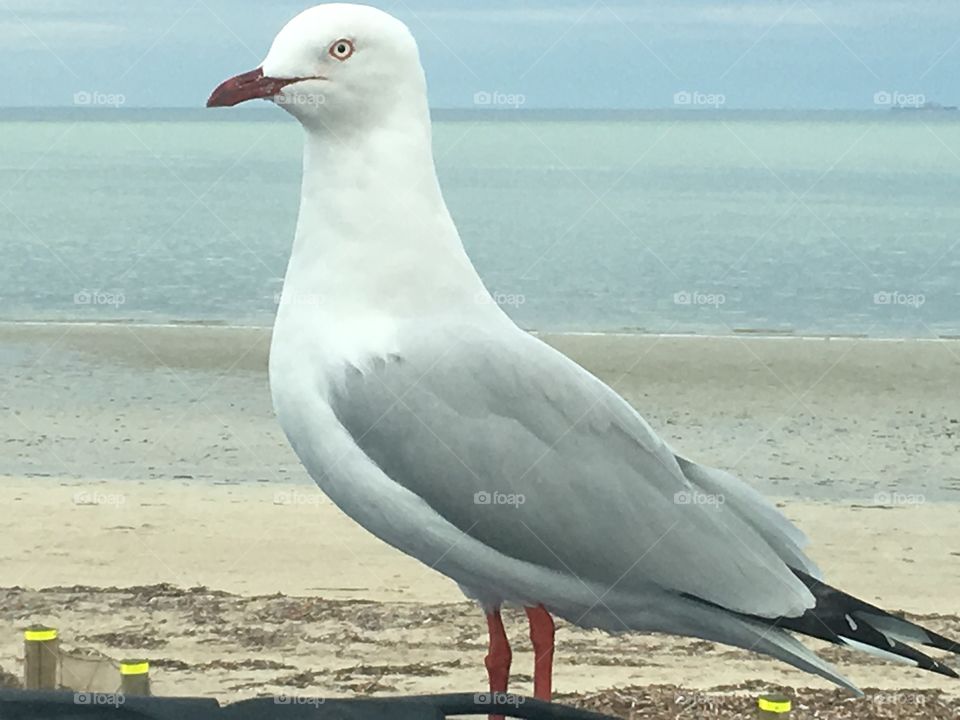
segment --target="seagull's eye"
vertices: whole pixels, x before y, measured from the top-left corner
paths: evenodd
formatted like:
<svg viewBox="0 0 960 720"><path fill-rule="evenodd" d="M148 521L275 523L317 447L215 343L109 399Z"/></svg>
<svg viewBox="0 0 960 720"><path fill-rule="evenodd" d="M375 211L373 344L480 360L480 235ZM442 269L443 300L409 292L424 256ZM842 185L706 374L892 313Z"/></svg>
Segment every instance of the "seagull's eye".
<svg viewBox="0 0 960 720"><path fill-rule="evenodd" d="M334 58L341 61L348 59L353 53L355 49L354 45L352 41L344 38L336 41L329 47L329 54Z"/></svg>

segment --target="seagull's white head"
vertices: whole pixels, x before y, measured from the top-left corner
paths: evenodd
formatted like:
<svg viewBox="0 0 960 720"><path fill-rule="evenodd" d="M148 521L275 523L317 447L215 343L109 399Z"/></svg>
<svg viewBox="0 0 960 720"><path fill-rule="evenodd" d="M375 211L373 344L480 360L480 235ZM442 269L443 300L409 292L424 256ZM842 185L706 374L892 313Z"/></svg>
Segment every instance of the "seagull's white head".
<svg viewBox="0 0 960 720"><path fill-rule="evenodd" d="M224 81L211 94L206 106L232 106L250 99L268 99L282 107L311 129L335 129L345 123L358 125L379 119L401 105L418 107L426 104L425 82L414 37L402 22L381 10L365 5L337 3L314 6L297 15L279 32L261 66Z"/></svg>

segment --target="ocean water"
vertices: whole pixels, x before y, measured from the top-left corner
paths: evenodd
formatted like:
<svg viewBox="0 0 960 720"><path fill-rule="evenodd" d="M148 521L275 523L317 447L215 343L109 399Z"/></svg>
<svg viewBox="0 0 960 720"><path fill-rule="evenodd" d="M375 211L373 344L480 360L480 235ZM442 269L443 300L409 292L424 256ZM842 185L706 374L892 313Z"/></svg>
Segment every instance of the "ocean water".
<svg viewBox="0 0 960 720"><path fill-rule="evenodd" d="M439 115L434 126L437 165L445 195L469 253L498 301L523 327L546 330L730 333L737 331L925 337L960 335L960 113L895 113L831 114L650 112L612 116L559 114ZM178 111L2 111L0 124L0 319L270 324L285 268L297 209L302 137L298 125L274 108L250 112Z"/></svg>

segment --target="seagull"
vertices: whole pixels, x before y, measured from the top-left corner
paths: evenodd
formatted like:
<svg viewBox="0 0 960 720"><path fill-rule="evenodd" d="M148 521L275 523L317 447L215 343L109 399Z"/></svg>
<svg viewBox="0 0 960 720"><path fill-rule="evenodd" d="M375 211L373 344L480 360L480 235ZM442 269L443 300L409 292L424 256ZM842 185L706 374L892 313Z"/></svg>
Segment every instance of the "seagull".
<svg viewBox="0 0 960 720"><path fill-rule="evenodd" d="M213 91L207 106L232 106L255 98L270 100L294 116L306 131L298 223L276 317L269 362L271 394L279 422L307 472L336 505L375 536L454 580L485 613L490 642L485 662L491 693L507 693L512 651L500 616L503 605L525 608L534 652L534 695L551 699L556 616L576 626L616 632L658 632L700 638L766 654L859 693L855 685L794 637L795 632L952 677L953 670L915 648L917 644L958 653L953 641L830 586L805 553L805 535L755 490L726 472L696 463L673 451L631 405L591 373L514 324L488 293L466 253L442 195L434 164L425 78L415 40L403 22L371 6L326 3L303 11L281 29L260 67L226 80Z"/></svg>

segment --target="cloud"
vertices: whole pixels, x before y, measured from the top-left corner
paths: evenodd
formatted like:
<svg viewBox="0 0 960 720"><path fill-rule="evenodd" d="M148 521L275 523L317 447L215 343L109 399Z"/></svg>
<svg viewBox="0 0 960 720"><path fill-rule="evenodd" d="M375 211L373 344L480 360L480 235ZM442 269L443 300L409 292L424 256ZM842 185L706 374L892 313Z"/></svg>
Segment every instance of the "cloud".
<svg viewBox="0 0 960 720"><path fill-rule="evenodd" d="M437 106L458 105L481 88L515 90L541 106L659 106L679 89L712 89L725 94L741 106L858 106L880 88L915 88L952 105L960 96L960 84L949 68L960 52L955 29L960 18L960 4L953 0L741 0L543 0L471 0L366 0L408 21L418 40L431 82L432 99ZM14 98L25 104L62 104L80 86L126 93L132 104L191 105L215 81L262 58L275 32L303 7L319 0L183 0L141 3L121 0L0 0L0 42L11 58L2 105Z"/></svg>
<svg viewBox="0 0 960 720"><path fill-rule="evenodd" d="M122 44L128 40L129 31L121 25L102 22L48 19L40 20L34 19L28 20L14 20L0 21L0 41L7 50L25 50L36 49L43 50L49 47L67 44L75 46L89 45Z"/></svg>
<svg viewBox="0 0 960 720"><path fill-rule="evenodd" d="M730 2L648 3L626 5L599 0L592 3L587 2L565 5L553 3L539 7L495 6L438 7L416 12L416 16L425 22L431 19L449 21L478 22L496 24L505 23L525 25L626 22L662 26L689 26L694 25L754 28L774 25L795 26L818 26L822 25L860 27L866 24L884 24L897 17L937 20L960 19L960 8L948 2L910 3L899 0L851 0L845 3L796 0L767 0Z"/></svg>

